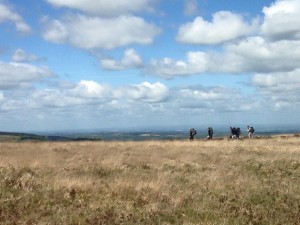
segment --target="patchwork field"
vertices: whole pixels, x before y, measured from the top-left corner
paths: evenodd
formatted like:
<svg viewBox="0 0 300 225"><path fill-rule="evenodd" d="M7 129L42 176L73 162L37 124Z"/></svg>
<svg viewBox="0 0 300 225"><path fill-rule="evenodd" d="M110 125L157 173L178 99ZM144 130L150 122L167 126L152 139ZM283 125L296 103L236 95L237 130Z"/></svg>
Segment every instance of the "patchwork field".
<svg viewBox="0 0 300 225"><path fill-rule="evenodd" d="M129 142L107 142L103 141L91 142L0 142L0 224L140 224L240 224L300 224L300 138L296 136L289 137L275 137L267 139L220 140L206 141L202 140L188 141L151 141Z"/></svg>

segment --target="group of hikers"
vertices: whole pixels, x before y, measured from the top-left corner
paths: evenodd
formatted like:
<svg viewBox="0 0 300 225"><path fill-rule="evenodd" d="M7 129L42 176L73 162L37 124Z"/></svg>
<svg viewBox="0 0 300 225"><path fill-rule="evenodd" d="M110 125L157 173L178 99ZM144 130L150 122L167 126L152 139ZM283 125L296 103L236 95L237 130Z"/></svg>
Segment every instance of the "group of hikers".
<svg viewBox="0 0 300 225"><path fill-rule="evenodd" d="M230 127L230 130L231 132L229 137L232 139L238 139L240 138L241 130L239 127ZM253 134L255 130L254 129L252 126L247 126L248 138L253 138ZM207 132L208 134L206 140L209 140L213 138L213 129L212 127L208 127ZM190 131L190 140L194 140L194 136L198 133L197 132L194 128L191 128Z"/></svg>

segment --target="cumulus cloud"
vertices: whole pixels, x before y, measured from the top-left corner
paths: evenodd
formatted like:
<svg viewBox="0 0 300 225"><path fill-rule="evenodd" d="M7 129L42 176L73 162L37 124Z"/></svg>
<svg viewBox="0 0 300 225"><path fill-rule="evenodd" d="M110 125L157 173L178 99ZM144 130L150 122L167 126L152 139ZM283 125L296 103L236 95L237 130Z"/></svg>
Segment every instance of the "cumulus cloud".
<svg viewBox="0 0 300 225"><path fill-rule="evenodd" d="M0 60L0 89L5 89L21 87L29 87L31 86L33 82L37 82L42 80L53 76L53 73L46 67L39 67L28 64L11 62L10 63L2 62Z"/></svg>
<svg viewBox="0 0 300 225"><path fill-rule="evenodd" d="M73 107L91 107L93 111L97 108L104 112L125 110L125 113L134 113L138 114L142 111L145 116L145 109L153 112L163 112L165 114L179 114L183 111L188 110L200 110L204 112L219 112L217 113L244 111L249 111L253 110L259 106L259 102L253 98L249 103L249 99L242 96L239 90L222 87L204 87L200 86L184 87L178 87L170 89L160 82L153 83L147 82L115 88L103 85L94 81L88 81L82 80L73 87L68 89L46 89L33 91L29 96L26 103L26 107L37 108L47 108L52 107L65 109L69 109Z"/></svg>
<svg viewBox="0 0 300 225"><path fill-rule="evenodd" d="M90 17L78 14L65 17L61 20L54 20L50 21L46 18L44 19L45 29L42 36L47 40L56 43L69 43L79 48L88 49L100 48L105 49L111 49L124 46L131 44L141 44L143 45L152 44L154 37L160 33L160 29L154 25L146 22L141 18L130 15L125 15L114 18L108 18Z"/></svg>
<svg viewBox="0 0 300 225"><path fill-rule="evenodd" d="M186 88L177 88L174 94L174 103L178 108L183 109L200 110L204 112L212 112L221 113L228 112L251 111L260 107L260 103L257 99L251 98L251 101L241 94L239 90L223 87L217 86L213 87L191 86Z"/></svg>
<svg viewBox="0 0 300 225"><path fill-rule="evenodd" d="M68 30L67 26L60 21L59 20L55 20L49 21L48 18L44 17L42 21L46 26L44 31L43 34L44 39L56 43L63 43L67 41L68 40L68 36L71 35Z"/></svg>
<svg viewBox="0 0 300 225"><path fill-rule="evenodd" d="M217 44L228 41L233 40L240 37L246 36L252 33L257 30L258 25L255 19L250 23L246 22L242 16L237 14L232 13L227 11L221 11L214 14L213 17L212 22L206 21L201 17L198 17L192 22L182 25L179 29L176 39L180 42L192 44Z"/></svg>
<svg viewBox="0 0 300 225"><path fill-rule="evenodd" d="M147 73L154 74L168 79L177 76L184 76L193 74L210 73L236 74L249 73L264 73L280 71L291 71L300 67L300 41L287 41L285 40L273 42L269 42L260 37L250 37L235 43L224 45L223 51L197 52L188 52L185 60L176 60L168 58L164 58L157 60L152 60L147 67ZM293 48L293 52L289 50Z"/></svg>
<svg viewBox="0 0 300 225"><path fill-rule="evenodd" d="M166 100L168 96L169 92L169 89L163 84L158 82L154 83L144 82L143 83L136 85L130 85L123 88L117 91L116 92L116 96L120 97L121 98L125 97L126 98L134 101L151 102L161 102Z"/></svg>
<svg viewBox="0 0 300 225"><path fill-rule="evenodd" d="M0 112L8 112L9 114L14 110L18 110L20 112L19 110L22 109L24 109L29 106L28 105L27 106L23 100L23 102L19 100L10 99L8 98L3 98L0 107Z"/></svg>
<svg viewBox="0 0 300 225"><path fill-rule="evenodd" d="M144 82L140 84L130 85L127 86L114 88L91 80L81 80L81 81L67 88L49 88L37 90L34 90L28 97L27 107L36 108L43 108L54 107L58 108L81 107L91 107L94 109L98 107L104 110L112 110L112 108L117 110L130 108L131 107L140 107L139 103L144 104L151 104L165 101L167 98L170 90L163 84L158 82L154 83Z"/></svg>
<svg viewBox="0 0 300 225"><path fill-rule="evenodd" d="M0 23L3 22L9 21L14 23L16 27L17 31L24 32L22 33L27 33L31 32L31 27L27 24L24 21L22 17L8 6L2 3L0 3Z"/></svg>
<svg viewBox="0 0 300 225"><path fill-rule="evenodd" d="M91 128L99 128L99 124L107 126L111 125L115 127L122 126L139 125L144 124L149 126L149 122L154 125L167 125L174 124L174 120L180 123L195 122L195 119L204 119L224 122L224 116L237 112L243 112L243 115L250 115L255 109L255 113L261 105L261 103L256 96L245 96L241 94L240 90L223 87L217 87L189 86L168 88L165 84L158 82L151 83L146 81L142 83L118 87L112 87L90 80L83 80L72 85L60 86L49 88L32 89L24 95L10 95L6 89L3 92L4 99L0 96L0 110L2 113L9 112L8 115L16 120L22 119L19 114L20 110L30 116L30 121L41 121L43 125L46 121L50 124L49 127L66 129L74 127L74 123L80 123ZM70 123L68 128L65 119L66 117ZM216 113L212 119L211 113Z"/></svg>
<svg viewBox="0 0 300 225"><path fill-rule="evenodd" d="M170 58L164 58L160 60L155 60L153 59L147 67L145 72L152 74L156 74L163 77L167 79L171 79L175 76L182 76L200 73L207 71L208 64L209 62L209 58L207 54L203 52L188 52L186 61L178 60L174 60Z"/></svg>
<svg viewBox="0 0 300 225"><path fill-rule="evenodd" d="M300 51L300 41L285 41L269 42L264 39L260 37L252 37L244 40L236 44L233 44L226 46L226 53L225 58L227 57L226 55L234 55L236 61L233 61L234 63L239 62L240 67L237 66L236 71L237 73L248 72L261 72L268 73L266 72L285 71L291 71L300 66L299 58L300 56L299 49ZM293 51L289 50L293 49Z"/></svg>
<svg viewBox="0 0 300 225"><path fill-rule="evenodd" d="M238 90L222 87L204 87L200 86L184 87L178 87L170 89L162 83L158 82L152 83L148 82L120 87L111 87L92 81L82 80L72 87L66 88L38 89L34 90L26 97L26 101L11 96L10 99L3 98L3 101L6 100L6 108L10 106L14 105L16 110L19 107L29 109L41 109L46 111L55 108L61 108L63 114L65 110L70 110L74 107L80 108L89 107L93 110L100 109L105 112L118 110L125 110L129 113L134 112L138 114L144 110L149 110L153 112L163 111L164 114L180 114L180 112L189 109L194 110L201 110L204 112L220 112L220 113L232 111L251 111L260 104L253 98L249 103L249 98L244 98Z"/></svg>
<svg viewBox="0 0 300 225"><path fill-rule="evenodd" d="M90 98L98 98L98 99L102 98L107 97L110 95L110 91L109 88L94 81L82 80L77 84L75 88L69 91L71 94L72 95L79 97Z"/></svg>
<svg viewBox="0 0 300 225"><path fill-rule="evenodd" d="M71 107L85 107L98 105L109 102L113 99L113 95L111 87L101 84L91 80L82 80L77 83L66 85L62 85L55 87L51 88L39 89L34 91L30 94L28 98L30 103L30 107L35 108L42 108L40 109L51 107L66 109L68 109Z"/></svg>
<svg viewBox="0 0 300 225"><path fill-rule="evenodd" d="M117 61L113 59L101 59L100 61L102 68L109 70L122 70L134 68L139 68L143 66L143 62L141 56L133 49L127 49L124 53L123 58L119 61Z"/></svg>
<svg viewBox="0 0 300 225"><path fill-rule="evenodd" d="M255 86L262 90L267 90L275 93L277 92L281 92L282 94L290 92L296 91L300 93L299 86L300 88L300 69L297 69L297 70L285 73L264 74L257 74L253 76L252 81ZM300 96L299 93L298 96Z"/></svg>
<svg viewBox="0 0 300 225"><path fill-rule="evenodd" d="M300 40L300 22L299 18L300 10L300 1L296 0L286 0L284 1L280 0L275 1L270 7L264 7L263 9L264 17L264 21L262 25L262 30L263 34L273 39L278 40L284 39L285 40Z"/></svg>
<svg viewBox="0 0 300 225"><path fill-rule="evenodd" d="M262 74L257 74L253 76L252 80L252 84L256 87L258 92L264 96L268 101L272 103L275 109L280 109L285 107L294 108L299 108L300 104L300 89L299 91L300 83L300 68L290 72L284 73Z"/></svg>
<svg viewBox="0 0 300 225"><path fill-rule="evenodd" d="M117 16L123 14L133 13L148 10L152 10L151 5L156 1L152 0L130 0L132 1L124 0L113 0L115 1L98 0L96 1L92 0L46 0L50 3L56 6L61 7L67 7L80 10L86 13L94 15L105 16Z"/></svg>
<svg viewBox="0 0 300 225"><path fill-rule="evenodd" d="M28 102L30 102L27 107L27 109L29 105L29 109L36 108L47 110L49 108L55 107L60 108L66 108L72 106L80 105L84 106L91 103L84 98L77 97L70 94L68 95L64 90L56 89L44 89L40 90L36 90L34 92L33 91L29 97Z"/></svg>
<svg viewBox="0 0 300 225"><path fill-rule="evenodd" d="M12 61L17 62L29 62L38 60L38 57L34 54L28 53L26 52L22 49L17 49L12 56Z"/></svg>

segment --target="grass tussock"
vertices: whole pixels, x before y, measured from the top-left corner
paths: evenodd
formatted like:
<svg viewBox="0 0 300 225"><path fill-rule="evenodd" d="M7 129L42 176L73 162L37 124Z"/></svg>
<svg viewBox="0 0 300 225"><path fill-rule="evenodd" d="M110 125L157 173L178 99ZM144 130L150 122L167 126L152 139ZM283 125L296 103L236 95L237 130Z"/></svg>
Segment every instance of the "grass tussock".
<svg viewBox="0 0 300 225"><path fill-rule="evenodd" d="M129 224L300 224L300 140L297 136L285 139L279 137L270 139L244 140L192 141L97 142L52 142L0 143L0 224Z"/></svg>

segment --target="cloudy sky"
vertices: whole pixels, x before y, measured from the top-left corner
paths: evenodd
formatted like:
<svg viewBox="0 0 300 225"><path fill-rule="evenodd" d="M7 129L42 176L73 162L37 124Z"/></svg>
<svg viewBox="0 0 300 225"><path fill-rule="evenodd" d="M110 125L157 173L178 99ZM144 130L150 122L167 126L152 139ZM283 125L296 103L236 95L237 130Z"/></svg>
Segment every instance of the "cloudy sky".
<svg viewBox="0 0 300 225"><path fill-rule="evenodd" d="M300 106L300 0L253 0L249 1L227 0L72 0L0 0L0 131L36 131L86 129L133 129L159 127L197 127L220 124L224 125L261 124L268 126L275 124L300 124L299 110Z"/></svg>

